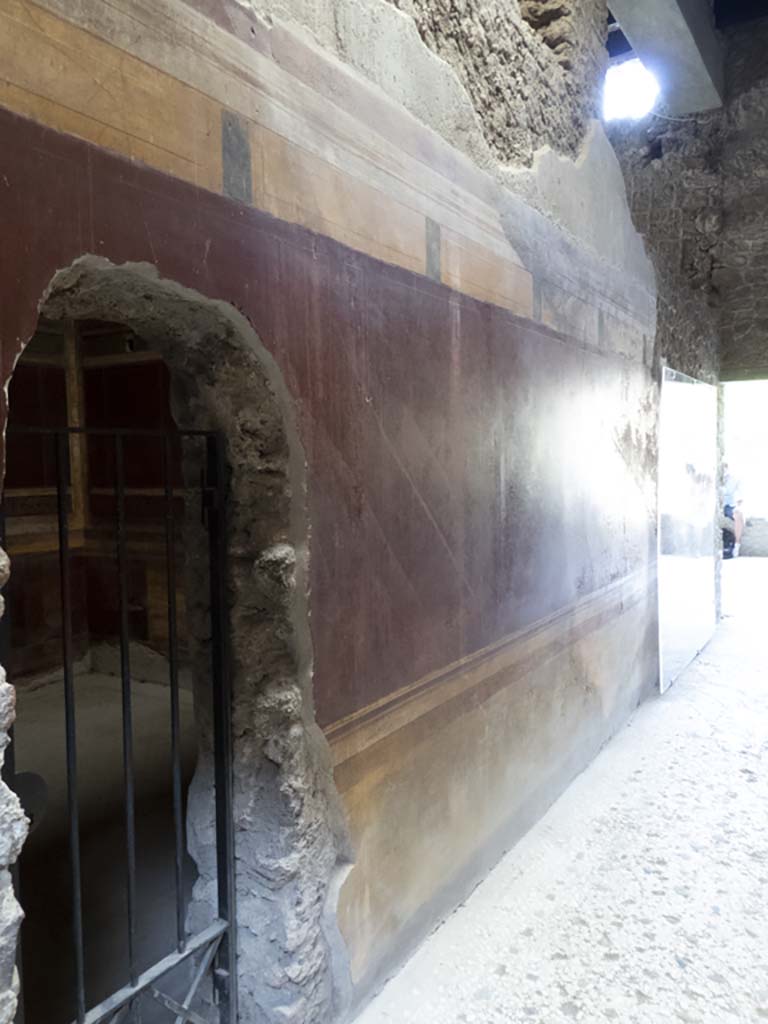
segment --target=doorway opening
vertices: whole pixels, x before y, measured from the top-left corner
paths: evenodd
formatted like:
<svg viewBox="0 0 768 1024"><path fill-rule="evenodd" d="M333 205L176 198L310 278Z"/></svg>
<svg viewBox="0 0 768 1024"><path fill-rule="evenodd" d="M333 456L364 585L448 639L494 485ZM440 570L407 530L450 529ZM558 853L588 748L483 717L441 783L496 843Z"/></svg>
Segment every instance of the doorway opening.
<svg viewBox="0 0 768 1024"><path fill-rule="evenodd" d="M107 321L42 321L18 362L10 385L3 509L5 544L14 568L6 593L4 662L16 687L17 712L8 775L31 824L17 874L17 891L25 911L20 950L22 996L16 1019L21 1024L141 1020L148 1024L167 1020L169 1010L196 1012L211 979L216 979L214 998L221 1021L230 1019L232 867L228 667L223 632L221 514L225 501L222 447L215 433L178 430L171 414L168 367L128 327ZM187 920L196 871L185 842L186 797L197 759L196 704L208 701L214 728L217 915L205 929L189 929ZM211 599L205 653L191 643L185 597L186 543L194 533L190 517L205 517L210 543L197 546L195 573L205 575ZM192 663L201 657L208 662L207 686L194 688Z"/></svg>
<svg viewBox="0 0 768 1024"><path fill-rule="evenodd" d="M224 572L218 581L228 621L227 641L232 693L232 906L229 941L236 955L232 978L221 964L214 978L230 982L230 1016L246 1024L283 1021L295 1017L321 1024L343 1011L350 993L348 958L335 916L338 893L352 861L345 819L335 788L328 744L315 721L312 697L312 653L308 608L308 529L306 515L306 463L293 403L279 369L245 317L229 305L162 278L148 264L114 264L96 256L83 256L54 276L39 306L42 327L75 324L78 331L105 330L102 358L132 351L136 366L165 366L165 412L151 429L187 440L168 443L179 456L169 478L183 483L182 502L172 486L171 504L183 507L181 585L176 591L180 642L186 639L191 682L179 679L180 747L187 752L181 779L192 775L185 797L184 917L187 934L197 936L218 924L221 904L219 861L222 822L217 813L217 732L212 700L213 594L208 523L218 506L209 502L211 460L191 438L217 437L227 474L226 527L217 535ZM128 573L126 586L131 666L146 672L145 687L155 682L152 672L168 662L161 619L147 595L152 586L162 595L162 573L146 567L147 584ZM97 493L98 473L88 479L89 445L78 428L66 435L67 511L70 518L79 511L73 491L80 449L89 503L100 501L113 511L116 497ZM192 1016L173 1009L178 998L165 986L161 1000L149 995L150 1010L166 1011L160 1020L222 1021L210 972ZM142 476L131 477L133 493L124 492L126 519L158 498ZM109 675L115 664L115 643L100 643L109 630L92 626L99 653L83 666ZM154 409L151 383L134 387L133 405ZM184 700L191 702L195 744L186 726ZM112 414L121 401L102 392L102 407ZM39 666L34 649L22 667L33 673ZM95 601L94 613L105 615L110 600ZM142 474L154 463L144 450ZM38 404L54 409L55 399L40 400Z"/></svg>
<svg viewBox="0 0 768 1024"><path fill-rule="evenodd" d="M726 382L723 386L723 516L731 521L723 524L724 552L737 557L768 557L768 419L765 411L768 404L768 380ZM740 546L734 550L736 542Z"/></svg>
<svg viewBox="0 0 768 1024"><path fill-rule="evenodd" d="M668 688L710 640L716 628L716 533L714 527L717 487L717 388L664 366L660 400L658 480L658 579L660 646L660 688L662 692Z"/></svg>
<svg viewBox="0 0 768 1024"><path fill-rule="evenodd" d="M765 410L768 403L768 380L748 380L723 383L722 473L720 500L720 520L723 556L722 575L722 610L725 617L748 617L762 606L762 592L767 566L763 559L768 559L768 421Z"/></svg>

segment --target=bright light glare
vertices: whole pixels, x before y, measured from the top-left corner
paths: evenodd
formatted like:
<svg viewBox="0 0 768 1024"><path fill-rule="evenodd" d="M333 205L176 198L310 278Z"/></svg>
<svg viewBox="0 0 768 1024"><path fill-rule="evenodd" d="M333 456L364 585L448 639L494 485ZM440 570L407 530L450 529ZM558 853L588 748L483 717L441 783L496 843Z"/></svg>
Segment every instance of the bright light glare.
<svg viewBox="0 0 768 1024"><path fill-rule="evenodd" d="M741 486L746 514L762 518L768 518L768 417L765 412L768 407L768 381L727 382L724 386L725 407L724 411L725 457L732 475L738 479Z"/></svg>
<svg viewBox="0 0 768 1024"><path fill-rule="evenodd" d="M646 69L638 59L634 59L609 67L605 78L603 102L603 112L605 120L626 119L640 119L652 110L659 93L659 85L654 75Z"/></svg>

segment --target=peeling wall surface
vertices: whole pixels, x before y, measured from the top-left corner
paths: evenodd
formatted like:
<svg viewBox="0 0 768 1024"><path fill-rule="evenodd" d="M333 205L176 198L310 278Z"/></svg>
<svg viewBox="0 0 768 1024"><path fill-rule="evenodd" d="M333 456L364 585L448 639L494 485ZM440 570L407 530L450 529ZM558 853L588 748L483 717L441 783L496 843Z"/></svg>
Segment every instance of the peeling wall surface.
<svg viewBox="0 0 768 1024"><path fill-rule="evenodd" d="M608 10L605 0L497 0L481 3L470 0L382 0L361 4L350 0L240 0L236 5L219 0L188 0L192 5L216 17L221 24L249 31L242 19L245 11L270 24L281 22L310 37L375 84L415 116L484 166L500 164L530 164L536 150L546 146L573 156L578 154L589 120L596 115L607 57L604 45Z"/></svg>
<svg viewBox="0 0 768 1024"><path fill-rule="evenodd" d="M519 4L496 0L489 3L467 3L462 0L392 0L399 8L411 14L425 44L454 70L471 98L485 138L496 159L505 164L530 163L536 150L548 146L574 157L579 153L588 122L596 114L606 57L604 39L608 5L601 2L578 3L573 0L522 0Z"/></svg>
<svg viewBox="0 0 768 1024"><path fill-rule="evenodd" d="M348 997L356 1006L548 806L658 683L656 587L656 296L654 272L630 219L621 171L600 125L590 121L601 61L603 2L503 4L296 0L267 5L251 0L113 0L7 0L0 11L0 55L7 78L0 85L0 334L4 382L35 326L41 299L54 276L85 255L106 259L126 290L136 283L125 263L151 265L154 285L225 304L273 363L296 432L278 440L279 458L301 459L306 487L280 493L306 520L309 545L306 594L311 635L284 673L307 671L303 703L273 692L248 665L262 657L269 622L253 624L249 609L256 589L282 579L284 560L269 560L278 532L258 525L262 504L235 496L247 556L232 569L246 713L253 726L238 753L238 805L248 827L238 840L241 952L264 962L264 979L242 982L241 1020L326 1022ZM174 360L200 379L244 474L263 457L262 391L243 382L260 374L233 355L231 338L214 329L173 338ZM3 1024L11 1019L13 938L18 915L6 881L2 916ZM263 872L286 897L271 907L282 942L258 944L273 926L249 879ZM352 850L333 817L336 795L341 798ZM144 326L162 346L161 321L144 310ZM317 794L329 754L336 788ZM19 808L6 790L1 812L17 822ZM12 862L24 833L21 822L3 859ZM307 841L291 860L296 823ZM258 787L281 793L280 814ZM355 861L339 893L346 858Z"/></svg>

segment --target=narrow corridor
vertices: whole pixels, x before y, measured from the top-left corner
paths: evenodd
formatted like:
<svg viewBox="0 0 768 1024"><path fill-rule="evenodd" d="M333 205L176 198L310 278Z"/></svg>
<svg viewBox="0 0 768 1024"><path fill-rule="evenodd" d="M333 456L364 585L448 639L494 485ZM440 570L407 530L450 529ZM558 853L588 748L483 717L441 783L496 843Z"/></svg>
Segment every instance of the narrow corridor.
<svg viewBox="0 0 768 1024"><path fill-rule="evenodd" d="M360 1016L358 1024L597 1024L606 1020L630 1024L756 1022L768 1019L768 681L764 600L768 589L768 559L743 559L723 564L723 620L713 641L667 694L641 707L628 725L464 903L430 938Z"/></svg>

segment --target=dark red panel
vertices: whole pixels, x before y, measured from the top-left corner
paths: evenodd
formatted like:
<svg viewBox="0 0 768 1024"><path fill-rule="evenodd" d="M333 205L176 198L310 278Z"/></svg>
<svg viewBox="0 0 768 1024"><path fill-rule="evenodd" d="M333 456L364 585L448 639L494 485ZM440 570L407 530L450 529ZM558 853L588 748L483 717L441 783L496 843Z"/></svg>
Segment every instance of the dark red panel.
<svg viewBox="0 0 768 1024"><path fill-rule="evenodd" d="M0 205L0 288L0 320L6 369L34 327L37 304L55 269L91 250L113 261L152 261L163 275L239 308L274 355L297 404L298 418L309 465L309 495L312 524L312 620L318 717L326 724L537 619L642 564L652 550L653 526L638 491L638 509L617 504L627 488L597 485L587 460L590 445L601 445L606 468L625 483L633 471L622 461L612 396L643 386L643 369L592 353L493 307L457 295L444 286L353 252L341 245L5 113L0 118Z"/></svg>
<svg viewBox="0 0 768 1024"><path fill-rule="evenodd" d="M32 427L51 428L65 426L67 421L65 376L63 368L41 365L28 365L20 363L12 377L9 389L10 410L9 429L16 427ZM28 488L53 487L56 481L55 454L52 439L28 434L16 434L9 452L5 483L8 488Z"/></svg>

